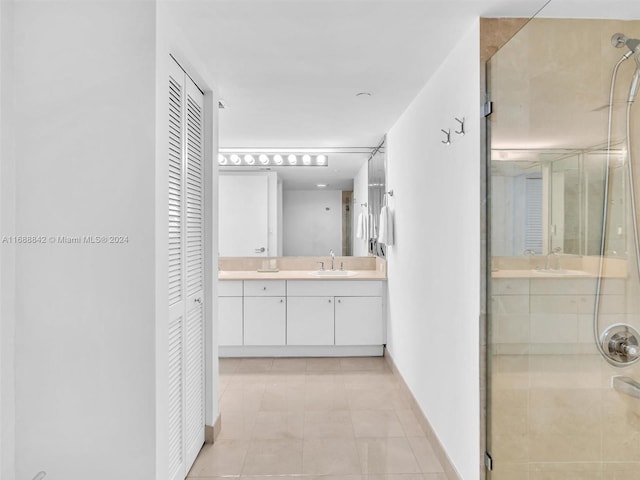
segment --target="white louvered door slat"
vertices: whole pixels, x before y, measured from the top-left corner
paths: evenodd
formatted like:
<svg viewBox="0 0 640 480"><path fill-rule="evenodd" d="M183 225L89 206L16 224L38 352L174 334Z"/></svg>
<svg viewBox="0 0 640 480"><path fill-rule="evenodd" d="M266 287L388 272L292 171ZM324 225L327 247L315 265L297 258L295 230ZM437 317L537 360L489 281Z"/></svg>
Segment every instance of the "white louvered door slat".
<svg viewBox="0 0 640 480"><path fill-rule="evenodd" d="M204 119L204 99L202 94L191 81L187 78L186 103L186 143L185 220L186 237L185 242L185 289L187 297L186 328L185 332L186 344L185 360L186 364L185 379L185 458L187 469L191 466L204 442L204 311L203 307L204 261L203 171Z"/></svg>
<svg viewBox="0 0 640 480"><path fill-rule="evenodd" d="M168 194L169 198L169 223L168 227L169 239L169 263L168 267L169 273L169 306L182 300L182 213L182 162L183 129L182 124L183 96L183 85L179 82L183 79L173 78L179 75L172 75L169 80L169 148L168 152L169 174ZM183 71L178 71L184 76Z"/></svg>
<svg viewBox="0 0 640 480"><path fill-rule="evenodd" d="M185 470L182 452L183 452L182 444L183 432L184 428L183 423L183 358L184 354L183 345L183 318L179 317L172 322L169 327L169 443L169 466L170 478L184 478L183 474Z"/></svg>
<svg viewBox="0 0 640 480"><path fill-rule="evenodd" d="M171 62L169 80L168 125L168 226L168 269L167 273L169 313L168 338L168 401L169 443L168 448L169 480L184 480L186 473L184 442L185 416L184 380L185 376L184 363L185 348L184 343L184 327L185 310L184 287L184 255L183 251L184 217L184 142L185 132L184 123L185 74L176 63Z"/></svg>

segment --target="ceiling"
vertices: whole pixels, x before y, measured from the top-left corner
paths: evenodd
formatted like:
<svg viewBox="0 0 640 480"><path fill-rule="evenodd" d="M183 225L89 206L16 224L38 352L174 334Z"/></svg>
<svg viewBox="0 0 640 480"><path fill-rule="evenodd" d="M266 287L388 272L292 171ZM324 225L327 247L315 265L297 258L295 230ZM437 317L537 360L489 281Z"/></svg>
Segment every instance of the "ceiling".
<svg viewBox="0 0 640 480"><path fill-rule="evenodd" d="M213 78L226 107L220 111L220 146L228 148L243 147L317 148L322 147L372 147L376 146L478 16L497 17L530 17L545 4L546 0L217 0L200 1L184 0L170 3L170 17L198 53L207 71ZM367 158L366 153L359 156L333 155L326 173L352 175ZM282 170L286 185L291 181L299 187L315 180L304 171L291 168ZM553 0L553 4L578 12L591 4L587 1ZM593 2L621 9L631 1ZM370 95L356 95L367 91Z"/></svg>

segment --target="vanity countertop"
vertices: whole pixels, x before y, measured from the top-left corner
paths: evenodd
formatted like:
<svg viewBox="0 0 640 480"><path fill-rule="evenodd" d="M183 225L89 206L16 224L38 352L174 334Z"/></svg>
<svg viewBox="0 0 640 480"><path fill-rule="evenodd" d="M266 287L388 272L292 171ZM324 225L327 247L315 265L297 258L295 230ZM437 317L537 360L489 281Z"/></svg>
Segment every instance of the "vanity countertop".
<svg viewBox="0 0 640 480"><path fill-rule="evenodd" d="M345 281L354 280L387 280L385 272L370 269L368 270L352 270L353 274L346 276L333 275L319 276L313 275L311 270L282 270L275 272L241 271L232 270L218 271L218 280L333 280Z"/></svg>

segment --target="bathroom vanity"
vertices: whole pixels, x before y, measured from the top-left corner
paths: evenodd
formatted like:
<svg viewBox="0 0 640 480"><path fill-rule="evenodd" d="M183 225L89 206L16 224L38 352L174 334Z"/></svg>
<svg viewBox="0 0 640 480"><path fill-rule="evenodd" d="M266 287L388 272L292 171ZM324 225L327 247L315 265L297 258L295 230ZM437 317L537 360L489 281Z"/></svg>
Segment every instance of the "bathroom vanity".
<svg viewBox="0 0 640 480"><path fill-rule="evenodd" d="M218 329L219 335L219 356L224 357L279 356L382 356L385 339L385 323L384 319L386 282L386 273L382 267L372 269L340 271L302 270L281 270L277 272L239 271L220 271L218 291L219 301Z"/></svg>

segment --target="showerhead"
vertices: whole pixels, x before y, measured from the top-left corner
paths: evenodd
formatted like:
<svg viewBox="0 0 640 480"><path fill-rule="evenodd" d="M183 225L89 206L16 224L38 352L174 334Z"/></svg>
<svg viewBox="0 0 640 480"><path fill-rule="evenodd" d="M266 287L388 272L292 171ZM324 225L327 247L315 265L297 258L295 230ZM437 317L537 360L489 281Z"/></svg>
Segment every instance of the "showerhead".
<svg viewBox="0 0 640 480"><path fill-rule="evenodd" d="M617 48L621 48L627 46L631 52L640 52L640 40L626 37L623 33L615 33L611 38L611 42L613 46Z"/></svg>
<svg viewBox="0 0 640 480"><path fill-rule="evenodd" d="M631 104L634 100L640 86L640 40L626 37L623 33L616 33L611 38L611 42L614 47L619 48L626 46L630 50L623 57L621 61L625 60L634 54L635 58L636 64L636 69L632 78L627 102Z"/></svg>

